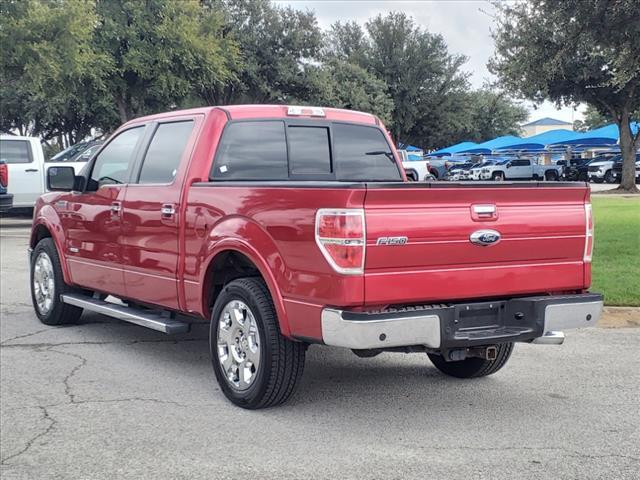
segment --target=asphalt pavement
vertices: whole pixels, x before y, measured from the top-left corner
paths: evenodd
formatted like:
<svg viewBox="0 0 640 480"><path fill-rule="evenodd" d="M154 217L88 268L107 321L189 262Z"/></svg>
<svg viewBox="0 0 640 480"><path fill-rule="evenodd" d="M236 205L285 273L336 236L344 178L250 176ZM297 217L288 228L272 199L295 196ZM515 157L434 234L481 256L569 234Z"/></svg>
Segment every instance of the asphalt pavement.
<svg viewBox="0 0 640 480"><path fill-rule="evenodd" d="M3 218L0 227L1 272L0 309L0 476L4 479L106 479L121 478L184 479L384 479L640 479L640 329L626 328L570 331L563 346L517 345L509 364L493 377L463 381L442 376L423 354L386 354L364 360L343 349L310 346L303 380L293 400L281 407L260 411L244 411L226 401L216 385L209 359L206 325L196 325L189 334L173 337L94 314L85 314L77 325L54 328L40 324L33 313L28 291L27 248L29 219Z"/></svg>

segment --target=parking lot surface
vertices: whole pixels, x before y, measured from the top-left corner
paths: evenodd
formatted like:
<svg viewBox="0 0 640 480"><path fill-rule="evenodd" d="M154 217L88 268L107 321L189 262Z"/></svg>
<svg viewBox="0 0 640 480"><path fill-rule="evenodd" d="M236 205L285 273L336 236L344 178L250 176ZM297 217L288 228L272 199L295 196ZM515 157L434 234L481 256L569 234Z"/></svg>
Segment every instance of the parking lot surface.
<svg viewBox="0 0 640 480"><path fill-rule="evenodd" d="M2 479L203 478L226 479L335 478L560 479L640 479L640 329L593 329L570 332L564 346L518 345L508 365L494 376L473 380L459 380L441 376L424 355L383 354L371 359L360 359L347 350L310 346L304 378L295 397L283 407L260 411L243 411L225 400L216 385L209 360L206 325L196 325L189 334L173 337L92 314L85 314L78 325L55 328L38 323L29 300L26 254L29 219L3 218L0 231L2 277L0 334L1 470Z"/></svg>

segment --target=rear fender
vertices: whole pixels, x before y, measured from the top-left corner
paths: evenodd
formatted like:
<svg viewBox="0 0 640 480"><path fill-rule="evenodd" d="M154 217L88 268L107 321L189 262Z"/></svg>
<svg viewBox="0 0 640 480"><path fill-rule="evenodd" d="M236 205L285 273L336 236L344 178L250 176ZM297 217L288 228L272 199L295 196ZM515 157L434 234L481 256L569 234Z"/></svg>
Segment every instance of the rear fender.
<svg viewBox="0 0 640 480"><path fill-rule="evenodd" d="M289 336L291 332L280 286L286 280L287 272L285 263L273 240L259 224L245 217L236 216L228 218L214 226L209 234L208 249L205 263L208 267L201 272L200 284L206 289L205 277L212 263L217 255L225 251L236 251L247 257L257 268L264 280L270 293L277 313L282 335ZM208 306L204 305L207 291L202 292L203 311L207 311Z"/></svg>

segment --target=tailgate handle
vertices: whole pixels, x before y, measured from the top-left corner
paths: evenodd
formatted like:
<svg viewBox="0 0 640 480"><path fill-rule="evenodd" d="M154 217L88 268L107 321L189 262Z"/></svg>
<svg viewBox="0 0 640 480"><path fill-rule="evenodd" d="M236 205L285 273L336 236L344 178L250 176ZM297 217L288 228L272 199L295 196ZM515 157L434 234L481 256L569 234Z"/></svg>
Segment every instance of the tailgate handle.
<svg viewBox="0 0 640 480"><path fill-rule="evenodd" d="M497 209L495 205L489 204L485 204L481 205L472 205L472 219L476 221L489 220L493 220L497 219Z"/></svg>

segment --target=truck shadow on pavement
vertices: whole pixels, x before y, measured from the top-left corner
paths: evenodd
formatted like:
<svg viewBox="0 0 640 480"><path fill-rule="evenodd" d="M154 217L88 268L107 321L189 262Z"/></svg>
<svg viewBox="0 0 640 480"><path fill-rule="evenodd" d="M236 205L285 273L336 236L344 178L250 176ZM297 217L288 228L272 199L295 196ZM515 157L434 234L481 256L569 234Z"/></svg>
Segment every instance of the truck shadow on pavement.
<svg viewBox="0 0 640 480"><path fill-rule="evenodd" d="M471 414L475 408L491 409L499 408L496 399L500 398L500 406L511 405L516 412L522 408L535 412L545 408L538 397L535 401L527 390L513 382L514 373L508 373L509 366L494 376L480 379L462 380L443 376L431 363L425 354L384 353L374 358L364 359L356 357L350 350L314 345L308 348L304 374L296 393L285 406L261 411L265 416L280 415L279 411L297 411L304 414L342 407L349 411L365 409L368 416L375 414L386 416L391 405L399 416L415 414L416 410L429 410L430 416L436 412L451 412L454 403L463 412ZM114 351L110 354L120 357L120 362L134 370L138 364L154 365L150 375L175 377L181 377L180 383L190 384L199 398L210 396L215 403L227 403L220 392L211 367L208 340L209 323L194 323L189 333L171 336L88 312L76 325L62 329L74 336L80 334L85 345L109 344ZM110 373L116 376L122 373L118 370ZM74 326L80 331L72 334ZM172 390L167 384L163 389ZM164 382L159 378L153 382Z"/></svg>

